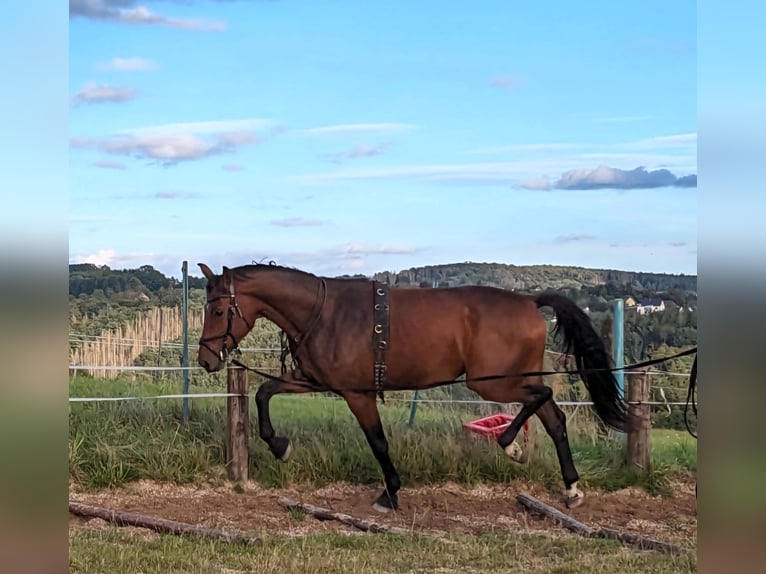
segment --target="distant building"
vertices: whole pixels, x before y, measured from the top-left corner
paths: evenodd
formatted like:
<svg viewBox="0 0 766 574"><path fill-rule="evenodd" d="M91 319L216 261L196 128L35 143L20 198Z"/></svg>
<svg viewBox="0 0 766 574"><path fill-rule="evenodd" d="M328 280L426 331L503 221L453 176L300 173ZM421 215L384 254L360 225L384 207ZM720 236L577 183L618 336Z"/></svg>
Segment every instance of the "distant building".
<svg viewBox="0 0 766 574"><path fill-rule="evenodd" d="M666 308L665 301L660 298L650 298L645 300L641 303L636 306L636 309L639 314L644 314L664 311Z"/></svg>

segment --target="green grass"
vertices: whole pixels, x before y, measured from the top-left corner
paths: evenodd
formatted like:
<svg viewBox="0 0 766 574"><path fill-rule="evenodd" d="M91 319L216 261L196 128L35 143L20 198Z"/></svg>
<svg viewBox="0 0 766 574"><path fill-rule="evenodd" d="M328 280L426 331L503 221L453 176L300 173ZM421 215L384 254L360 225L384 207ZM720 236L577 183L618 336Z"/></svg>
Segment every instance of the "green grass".
<svg viewBox="0 0 766 574"><path fill-rule="evenodd" d="M69 463L71 477L85 488L113 487L141 478L185 483L205 479L223 479L225 460L225 398L191 399L191 416L188 426L181 421L181 399L70 404ZM522 466L510 461L494 442L479 441L464 434L461 423L477 417L476 408L421 404L413 429L407 426L409 407L406 401L412 393L391 393L380 407L392 457L406 487L452 481L468 485L483 481L500 482L522 479L559 487L562 481L554 447L536 418L532 424L530 461ZM277 462L257 435L257 418L251 401L250 477L266 486L281 487L297 483L326 484L338 481L367 484L381 482L381 473L360 429L344 402L333 398L301 396L276 396L272 401L272 421L278 434L291 438L294 449L290 463ZM623 452L614 441L596 438L589 413L579 414L568 427L575 461L583 485L612 489L638 484L655 493L663 493L670 478L696 469L696 441L686 433L655 429L652 436L652 470L647 476L635 476L623 468ZM79 377L70 382L70 396L147 396L179 393L178 382L102 381ZM194 388L193 392L222 391L218 388Z"/></svg>
<svg viewBox="0 0 766 574"><path fill-rule="evenodd" d="M515 572L557 574L584 572L595 574L614 573L674 573L696 572L696 559L692 553L672 556L651 552L628 551L616 542L584 539L577 537L555 538L536 535L501 536L497 535L453 536L450 544L423 538L376 534L350 535L326 534L295 538L271 538L254 547L172 536L148 536L114 528L99 530L77 530L70 536L70 571L109 574L113 572L173 573L254 572L261 574L299 572L303 574L353 572L360 574L388 572Z"/></svg>

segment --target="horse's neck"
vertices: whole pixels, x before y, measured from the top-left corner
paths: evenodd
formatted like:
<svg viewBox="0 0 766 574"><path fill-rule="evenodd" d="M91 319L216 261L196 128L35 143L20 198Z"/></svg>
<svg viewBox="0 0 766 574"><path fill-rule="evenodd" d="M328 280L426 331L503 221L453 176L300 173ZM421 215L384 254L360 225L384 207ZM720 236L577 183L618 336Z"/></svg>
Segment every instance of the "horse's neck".
<svg viewBox="0 0 766 574"><path fill-rule="evenodd" d="M243 291L261 300L266 306L264 316L292 336L291 331L301 331L306 328L310 320L317 301L319 281L316 277L287 271L267 270L258 275L243 285Z"/></svg>

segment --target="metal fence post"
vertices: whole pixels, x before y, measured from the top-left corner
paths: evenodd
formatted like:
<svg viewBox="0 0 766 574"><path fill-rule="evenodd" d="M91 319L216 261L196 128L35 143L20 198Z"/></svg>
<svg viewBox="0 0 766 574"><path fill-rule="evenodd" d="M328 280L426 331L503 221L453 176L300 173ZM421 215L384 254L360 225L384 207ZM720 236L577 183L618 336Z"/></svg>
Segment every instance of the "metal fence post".
<svg viewBox="0 0 766 574"><path fill-rule="evenodd" d="M182 311L183 341L182 362L183 372L182 370L183 382L182 394L188 395L189 387L189 368L188 345L188 262L183 260L182 267ZM183 396L183 419L185 423L189 421L189 401L187 396Z"/></svg>
<svg viewBox="0 0 766 574"><path fill-rule="evenodd" d="M624 359L624 302L622 298L616 298L613 302L612 346L612 355L615 368L621 369L625 366ZM625 391L624 387L625 375L623 370L614 371L614 375L618 385L618 391L620 399L625 399ZM625 434L617 431L617 441L625 440Z"/></svg>

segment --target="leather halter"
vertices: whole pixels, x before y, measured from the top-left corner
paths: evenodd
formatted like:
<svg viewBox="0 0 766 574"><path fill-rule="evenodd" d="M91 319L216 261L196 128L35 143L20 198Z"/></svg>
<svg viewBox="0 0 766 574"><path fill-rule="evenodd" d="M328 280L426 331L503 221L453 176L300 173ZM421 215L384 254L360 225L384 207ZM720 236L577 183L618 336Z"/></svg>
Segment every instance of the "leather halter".
<svg viewBox="0 0 766 574"><path fill-rule="evenodd" d="M200 339L199 344L218 356L222 362L228 354L237 351L239 343L233 335L232 328L234 319L237 315L244 321L248 328L248 332L255 326L248 322L237 303L233 278L229 287L229 294L216 297L207 300L206 307L211 303L218 300L228 298L229 304L226 330L223 334ZM327 287L324 279L320 278L317 296L313 309L309 325L303 334L298 333L292 338L297 345L292 357L294 357L318 324L327 294ZM283 330L283 344L281 360L282 364L282 375L287 370L284 363L287 350L286 335ZM216 352L208 343L222 338L221 349ZM233 344L230 349L227 344L230 338Z"/></svg>
<svg viewBox="0 0 766 574"><path fill-rule="evenodd" d="M218 300L228 298L229 302L227 321L227 328L224 334L205 338L200 337L199 344L207 349L212 353L218 356L221 361L225 359L227 354L237 349L239 343L232 334L232 328L234 319L237 315L243 320L248 327L248 331L252 329L253 325L248 322L241 310L237 304L233 278L229 287L229 294L216 297L206 301L205 308L211 303ZM221 349L217 352L212 349L208 344L209 342L222 339ZM230 350L227 345L228 339L231 339L233 345Z"/></svg>

